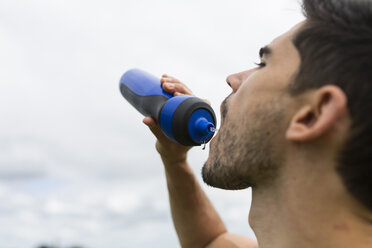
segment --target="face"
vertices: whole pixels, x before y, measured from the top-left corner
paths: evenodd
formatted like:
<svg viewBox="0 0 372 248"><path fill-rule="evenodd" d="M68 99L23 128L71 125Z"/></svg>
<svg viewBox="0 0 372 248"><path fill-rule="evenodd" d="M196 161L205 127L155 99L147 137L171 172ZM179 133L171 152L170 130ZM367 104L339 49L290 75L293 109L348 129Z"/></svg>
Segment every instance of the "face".
<svg viewBox="0 0 372 248"><path fill-rule="evenodd" d="M221 128L210 144L210 152L209 157L203 168L202 172L204 181L211 186L227 189L241 189L269 182L280 172L280 165L285 161L281 149L285 141L286 119L286 110L290 104L290 97L287 93L286 89L300 65L300 56L292 42L294 36L303 23L300 23L289 31L271 42L271 44L260 50L261 63L255 68L228 76L227 81L233 92L221 103Z"/></svg>

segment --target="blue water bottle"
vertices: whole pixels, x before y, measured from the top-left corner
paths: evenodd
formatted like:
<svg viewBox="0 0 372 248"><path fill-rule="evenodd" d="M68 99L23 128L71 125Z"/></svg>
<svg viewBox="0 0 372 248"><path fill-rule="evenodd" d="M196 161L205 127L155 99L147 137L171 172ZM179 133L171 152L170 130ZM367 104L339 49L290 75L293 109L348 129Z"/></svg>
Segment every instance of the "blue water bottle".
<svg viewBox="0 0 372 248"><path fill-rule="evenodd" d="M187 146L196 146L207 143L214 135L216 124L216 119L214 111L209 104L199 98L185 95L175 96L164 91L161 84L160 79L144 71L137 69L131 69L123 74L119 84L121 93L127 101L141 113L145 116L150 116L154 118L160 126L165 135L170 139L177 143Z"/></svg>

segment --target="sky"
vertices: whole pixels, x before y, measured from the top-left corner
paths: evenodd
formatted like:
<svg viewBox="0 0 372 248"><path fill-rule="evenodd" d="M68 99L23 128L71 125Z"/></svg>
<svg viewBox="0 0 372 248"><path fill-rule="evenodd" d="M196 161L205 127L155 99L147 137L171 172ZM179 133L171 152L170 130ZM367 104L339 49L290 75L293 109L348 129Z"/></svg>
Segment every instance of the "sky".
<svg viewBox="0 0 372 248"><path fill-rule="evenodd" d="M219 105L231 91L224 80L229 74L251 68L258 59L259 49L303 19L298 0L235 0L231 1L129 0L60 0L1 0L0 5L0 219L0 248L36 247L41 244L54 244L64 247L79 245L89 248L179 247L169 210L167 190L162 163L155 149L155 139L142 121L142 117L120 94L118 84L121 74L132 68L140 68L158 77L165 73L175 76L188 85L198 97L209 99L219 119ZM189 153L190 165L230 231L255 238L248 224L248 216L251 197L251 190L226 191L208 187L202 183L200 172L210 149L203 150L196 146Z"/></svg>

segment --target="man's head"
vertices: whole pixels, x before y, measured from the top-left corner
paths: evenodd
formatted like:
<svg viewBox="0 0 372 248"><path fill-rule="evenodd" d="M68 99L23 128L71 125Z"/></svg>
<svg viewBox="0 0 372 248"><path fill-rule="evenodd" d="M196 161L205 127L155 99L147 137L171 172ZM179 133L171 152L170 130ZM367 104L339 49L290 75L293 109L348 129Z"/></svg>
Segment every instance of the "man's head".
<svg viewBox="0 0 372 248"><path fill-rule="evenodd" d="M301 157L309 164L329 160L329 170L337 174L342 180L347 190L366 207L372 210L372 198L370 193L372 189L372 119L369 114L372 107L372 1L363 0L304 0L304 11L307 19L283 35L277 38L267 47L261 49L262 63L256 68L229 76L226 81L234 91L221 105L222 123L220 130L211 143L210 156L203 169L203 177L205 182L213 186L229 189L239 189L249 187L262 187L275 183L275 179L279 177L287 163L295 157Z"/></svg>

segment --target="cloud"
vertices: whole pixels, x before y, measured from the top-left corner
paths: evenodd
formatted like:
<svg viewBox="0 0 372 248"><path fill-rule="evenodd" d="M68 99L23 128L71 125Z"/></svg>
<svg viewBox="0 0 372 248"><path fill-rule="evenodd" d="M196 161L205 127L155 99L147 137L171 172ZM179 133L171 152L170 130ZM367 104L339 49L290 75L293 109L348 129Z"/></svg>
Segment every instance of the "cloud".
<svg viewBox="0 0 372 248"><path fill-rule="evenodd" d="M221 101L230 91L224 80L228 74L251 66L257 57L257 49L301 19L296 1L286 0L243 1L225 2L211 1L128 0L86 1L4 0L0 9L0 68L0 116L0 241L10 247L33 247L43 242L63 245L80 244L89 247L178 247L178 242L171 221L165 180L161 161L154 148L155 139L141 121L142 117L119 95L118 80L124 71L133 67L142 68L158 76L165 72L177 76L189 85L197 95L210 99L216 111ZM205 188L230 230L254 236L247 223L250 191L224 192L209 188ZM196 147L190 154L189 160L200 181L200 167L207 157L207 152ZM133 238L143 233L142 238Z"/></svg>

